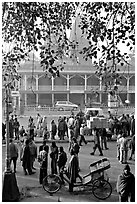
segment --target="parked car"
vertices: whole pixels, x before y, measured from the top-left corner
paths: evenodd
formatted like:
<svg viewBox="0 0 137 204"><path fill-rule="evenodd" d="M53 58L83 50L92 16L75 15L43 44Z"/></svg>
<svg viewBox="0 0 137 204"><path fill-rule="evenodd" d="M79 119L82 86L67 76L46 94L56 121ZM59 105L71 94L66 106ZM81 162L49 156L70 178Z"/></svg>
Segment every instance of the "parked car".
<svg viewBox="0 0 137 204"><path fill-rule="evenodd" d="M77 110L78 107L79 106L68 101L57 101L55 105L55 108L58 110Z"/></svg>

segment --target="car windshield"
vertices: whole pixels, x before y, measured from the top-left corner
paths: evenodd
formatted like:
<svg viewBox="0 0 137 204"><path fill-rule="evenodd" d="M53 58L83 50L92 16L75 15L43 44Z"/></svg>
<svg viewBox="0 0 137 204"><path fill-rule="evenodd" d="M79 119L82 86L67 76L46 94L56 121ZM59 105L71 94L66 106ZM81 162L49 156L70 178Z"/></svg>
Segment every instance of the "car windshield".
<svg viewBox="0 0 137 204"><path fill-rule="evenodd" d="M58 104L66 104L66 102L65 101L62 101L58 102Z"/></svg>

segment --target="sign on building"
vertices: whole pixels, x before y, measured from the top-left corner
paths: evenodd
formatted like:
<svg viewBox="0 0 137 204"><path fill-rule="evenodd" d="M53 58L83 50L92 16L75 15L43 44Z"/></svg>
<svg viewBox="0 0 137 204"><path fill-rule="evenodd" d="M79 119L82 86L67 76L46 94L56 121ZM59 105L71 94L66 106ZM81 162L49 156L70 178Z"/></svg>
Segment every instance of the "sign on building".
<svg viewBox="0 0 137 204"><path fill-rule="evenodd" d="M19 97L20 95L19 91L11 91L11 96L14 97Z"/></svg>

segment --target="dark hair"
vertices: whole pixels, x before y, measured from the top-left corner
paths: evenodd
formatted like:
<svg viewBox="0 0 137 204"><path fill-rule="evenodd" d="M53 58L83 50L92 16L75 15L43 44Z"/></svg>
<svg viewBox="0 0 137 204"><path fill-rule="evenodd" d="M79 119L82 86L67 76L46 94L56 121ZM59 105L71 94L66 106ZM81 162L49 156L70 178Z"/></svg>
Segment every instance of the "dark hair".
<svg viewBox="0 0 137 204"><path fill-rule="evenodd" d="M10 138L10 142L14 141L12 140L14 139Z"/></svg>
<svg viewBox="0 0 137 204"><path fill-rule="evenodd" d="M61 145L60 148L60 152L63 152L64 149Z"/></svg>
<svg viewBox="0 0 137 204"><path fill-rule="evenodd" d="M127 163L124 167L124 170L126 170L130 171L130 167Z"/></svg>
<svg viewBox="0 0 137 204"><path fill-rule="evenodd" d="M47 151L47 146L43 146L43 150Z"/></svg>
<svg viewBox="0 0 137 204"><path fill-rule="evenodd" d="M28 145L30 141L29 140L28 138L25 142L26 145Z"/></svg>
<svg viewBox="0 0 137 204"><path fill-rule="evenodd" d="M43 140L43 144L45 145L46 144L46 140Z"/></svg>
<svg viewBox="0 0 137 204"><path fill-rule="evenodd" d="M73 155L75 154L75 151L72 149L71 148L70 154Z"/></svg>
<svg viewBox="0 0 137 204"><path fill-rule="evenodd" d="M56 145L55 141L53 141L52 144L53 147L57 146Z"/></svg>
<svg viewBox="0 0 137 204"><path fill-rule="evenodd" d="M76 138L74 137L71 139L75 142L77 142Z"/></svg>
<svg viewBox="0 0 137 204"><path fill-rule="evenodd" d="M124 133L121 135L125 138L127 136L126 133Z"/></svg>

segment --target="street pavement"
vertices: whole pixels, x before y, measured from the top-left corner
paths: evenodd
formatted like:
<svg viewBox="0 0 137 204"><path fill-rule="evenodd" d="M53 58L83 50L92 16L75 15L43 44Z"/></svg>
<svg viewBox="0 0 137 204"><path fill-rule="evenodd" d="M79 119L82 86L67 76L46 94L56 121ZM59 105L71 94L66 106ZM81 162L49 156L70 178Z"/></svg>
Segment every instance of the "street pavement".
<svg viewBox="0 0 137 204"><path fill-rule="evenodd" d="M59 192L51 196L45 191L39 183L39 164L37 160L35 161L36 173L32 175L24 175L21 162L18 159L17 166L17 170L16 177L18 186L21 193L21 198L20 202L103 202L95 198L92 193L88 194L80 189L75 189L75 191L72 195L68 191L68 185L62 186ZM80 173L82 176L89 173L89 165L92 163L105 157L109 158L111 164L111 168L107 170L113 190L112 195L104 202L118 202L118 195L115 189L115 187L118 175L122 172L123 168L123 164L119 163L116 157L116 141L108 141L109 150L103 150L104 157L99 156L99 153L97 149L95 156L91 156L90 153L93 149L93 136L86 136L86 140L88 141L88 144L81 147L79 155L80 165L80 169L81 169ZM27 130L29 115L33 116L36 125L36 113L30 114L18 117L20 124L20 126L24 126ZM58 119L59 115L69 116L69 113L65 114L63 113L53 114L42 113L47 116L48 128L49 130L50 123L53 118L57 124ZM63 146L68 156L68 162L71 154L68 153L68 145L69 145L67 136L64 141L60 141L60 140L56 138L57 146ZM6 148L5 141L3 141L2 150L2 172L5 168L5 164ZM128 161L131 168L131 172L135 174L135 161ZM42 137L35 137L35 141L38 148L41 143L42 145ZM50 173L50 159L49 157L48 166L48 173ZM52 141L48 139L47 144L50 145ZM4 118L3 116L3 120L5 120Z"/></svg>
<svg viewBox="0 0 137 204"><path fill-rule="evenodd" d="M95 198L92 193L90 194L86 192L82 191L82 189L75 189L73 194L68 193L68 185L66 184L55 194L51 196L46 192L44 190L40 184L38 179L39 177L39 164L37 160L35 161L36 173L32 175L29 175L25 176L23 172L22 166L20 161L18 159L17 166L17 170L16 177L18 186L21 193L21 198L20 202L102 202L102 201ZM93 146L92 137L90 136L86 136L88 143L87 145L83 144L83 145L80 149L79 157L80 163L80 169L81 169L80 173L82 176L88 173L89 171L89 165L92 163L105 157L109 158L111 166L111 168L107 170L107 173L110 179L111 180L109 180L111 184L113 189L112 194L105 202L118 202L118 195L115 188L118 175L122 172L124 165L119 163L116 157L116 141L108 141L108 145L109 149L107 150L103 150L103 152L104 156L99 156L99 154L98 149L93 157L89 153L92 152ZM57 144L58 147L63 146L68 156L68 162L70 157L70 156L68 152L68 147L69 145L67 137L65 141L56 140ZM3 144L2 149L2 169L4 172L5 164L5 156L6 146L7 145ZM135 161L131 160L132 161L128 161L131 168L131 172L135 174ZM40 144L42 144L42 138L36 137L35 139L38 149ZM49 157L48 164L48 173L50 173L50 159ZM48 141L47 145L51 145L51 141Z"/></svg>

